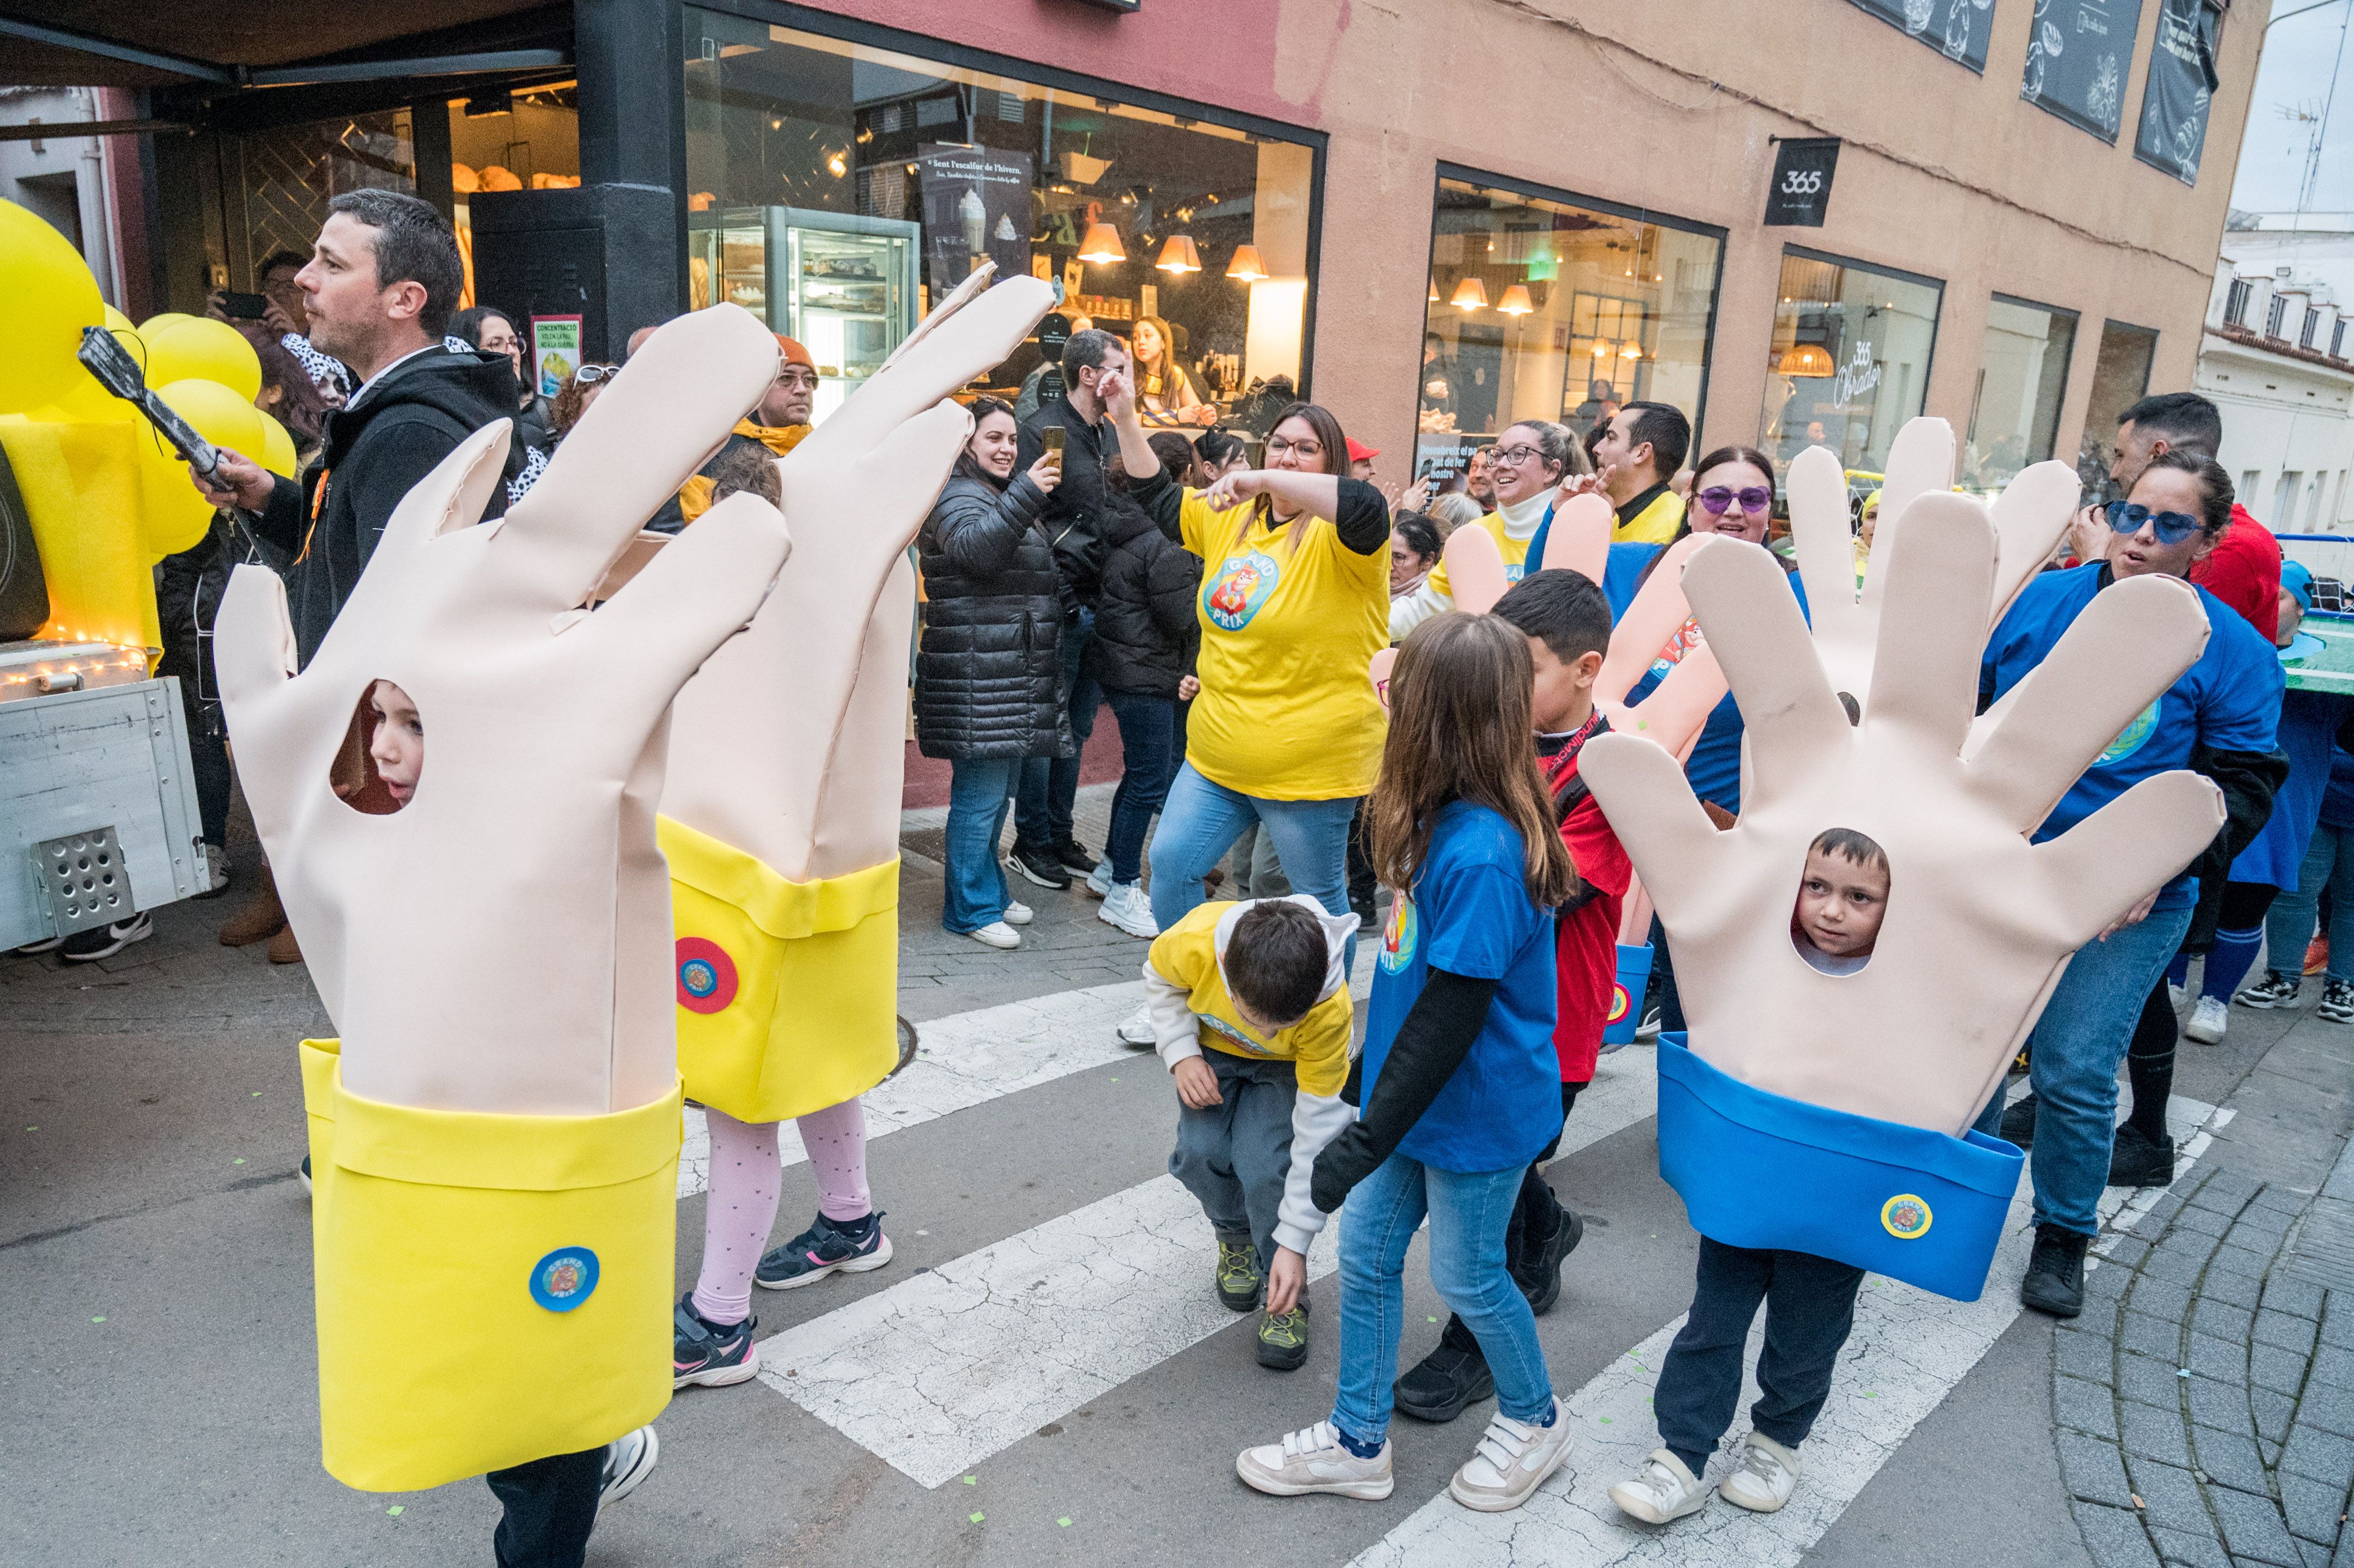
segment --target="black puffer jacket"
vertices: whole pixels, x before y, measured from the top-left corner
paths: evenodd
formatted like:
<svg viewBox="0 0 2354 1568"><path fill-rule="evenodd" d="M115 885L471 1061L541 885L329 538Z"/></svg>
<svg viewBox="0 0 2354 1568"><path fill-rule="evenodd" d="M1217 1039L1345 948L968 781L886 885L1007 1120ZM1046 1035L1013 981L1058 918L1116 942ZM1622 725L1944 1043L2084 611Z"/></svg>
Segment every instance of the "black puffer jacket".
<svg viewBox="0 0 2354 1568"><path fill-rule="evenodd" d="M1010 758L1071 755L1072 742L1059 703L1062 617L1054 550L1039 514L1045 496L1025 473L1019 473L1003 493L986 482L960 475L949 480L918 536L919 561L928 601L917 662L915 715L919 749L924 756L949 758Z"/></svg>
<svg viewBox="0 0 2354 1568"><path fill-rule="evenodd" d="M1201 582L1202 560L1163 534L1159 521L1126 494L1109 492L1100 523L1107 551L1100 579L1094 632L1087 652L1087 672L1108 690L1175 699L1181 677L1192 669L1200 634L1193 601ZM1159 493L1166 510L1173 512L1182 504L1182 492L1167 486Z"/></svg>

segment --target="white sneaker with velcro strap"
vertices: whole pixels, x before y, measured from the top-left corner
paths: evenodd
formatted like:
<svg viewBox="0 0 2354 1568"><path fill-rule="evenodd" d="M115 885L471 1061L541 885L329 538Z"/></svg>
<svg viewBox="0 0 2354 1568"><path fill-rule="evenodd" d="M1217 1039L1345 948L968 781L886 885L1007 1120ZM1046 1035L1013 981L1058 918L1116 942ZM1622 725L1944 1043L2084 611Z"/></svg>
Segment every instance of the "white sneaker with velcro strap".
<svg viewBox="0 0 2354 1568"><path fill-rule="evenodd" d="M1253 1489L1270 1495L1289 1496L1328 1493L1371 1500L1385 1499L1393 1493L1392 1445L1386 1439L1373 1457L1361 1457L1345 1447L1330 1421L1320 1421L1310 1427L1286 1435L1278 1443L1245 1449L1236 1458L1238 1478Z"/></svg>
<svg viewBox="0 0 2354 1568"><path fill-rule="evenodd" d="M1470 1458L1457 1473L1449 1486L1450 1494L1463 1505L1479 1511L1500 1512L1521 1507L1569 1457L1572 1436L1564 1414L1556 1400L1552 1407L1553 1425L1544 1427L1521 1422L1498 1413L1491 1420Z"/></svg>

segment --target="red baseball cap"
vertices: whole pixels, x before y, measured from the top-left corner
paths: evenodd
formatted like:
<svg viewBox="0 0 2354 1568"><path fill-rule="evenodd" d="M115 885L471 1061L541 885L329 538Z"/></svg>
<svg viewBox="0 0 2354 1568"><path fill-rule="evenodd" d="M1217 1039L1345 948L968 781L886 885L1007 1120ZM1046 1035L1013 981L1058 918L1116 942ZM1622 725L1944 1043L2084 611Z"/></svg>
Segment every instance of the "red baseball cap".
<svg viewBox="0 0 2354 1568"><path fill-rule="evenodd" d="M1351 462L1369 461L1380 455L1380 449L1372 448L1352 438L1347 438L1346 444Z"/></svg>

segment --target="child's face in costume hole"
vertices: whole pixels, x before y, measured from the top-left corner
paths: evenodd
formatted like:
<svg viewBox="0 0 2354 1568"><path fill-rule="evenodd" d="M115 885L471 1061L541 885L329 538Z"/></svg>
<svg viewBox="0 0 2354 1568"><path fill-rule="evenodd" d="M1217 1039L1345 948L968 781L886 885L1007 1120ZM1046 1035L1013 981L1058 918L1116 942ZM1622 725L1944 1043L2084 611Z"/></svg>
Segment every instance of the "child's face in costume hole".
<svg viewBox="0 0 2354 1568"><path fill-rule="evenodd" d="M1890 880L1885 863L1861 864L1839 853L1814 847L1808 853L1794 916L1796 930L1819 951L1833 958L1862 957L1872 951L1884 915Z"/></svg>
<svg viewBox="0 0 2354 1568"><path fill-rule="evenodd" d="M400 686L379 679L371 689L370 703L377 720L369 750L378 774L397 805L405 806L412 798L422 768L423 732L418 707Z"/></svg>

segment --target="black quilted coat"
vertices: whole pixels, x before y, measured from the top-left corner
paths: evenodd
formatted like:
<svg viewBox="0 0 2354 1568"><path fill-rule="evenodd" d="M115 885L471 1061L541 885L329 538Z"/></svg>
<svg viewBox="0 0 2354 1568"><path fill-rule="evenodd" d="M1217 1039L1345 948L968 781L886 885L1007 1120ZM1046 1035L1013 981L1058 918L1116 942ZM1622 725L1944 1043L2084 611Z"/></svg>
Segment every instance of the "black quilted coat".
<svg viewBox="0 0 2354 1568"><path fill-rule="evenodd" d="M1052 544L1038 514L1045 497L1026 474L1018 474L1002 493L986 481L958 475L947 482L918 537L919 562L928 600L917 662L914 715L919 748L924 756L955 759L1069 756L1073 746L1058 699L1063 619Z"/></svg>
<svg viewBox="0 0 2354 1568"><path fill-rule="evenodd" d="M1199 636L1194 600L1201 583L1202 561L1163 533L1156 520L1126 494L1111 494L1100 524L1107 549L1098 591L1095 629L1087 651L1087 671L1108 690L1175 699L1181 677L1192 670ZM1174 515L1184 493L1172 486L1161 493L1166 510Z"/></svg>

